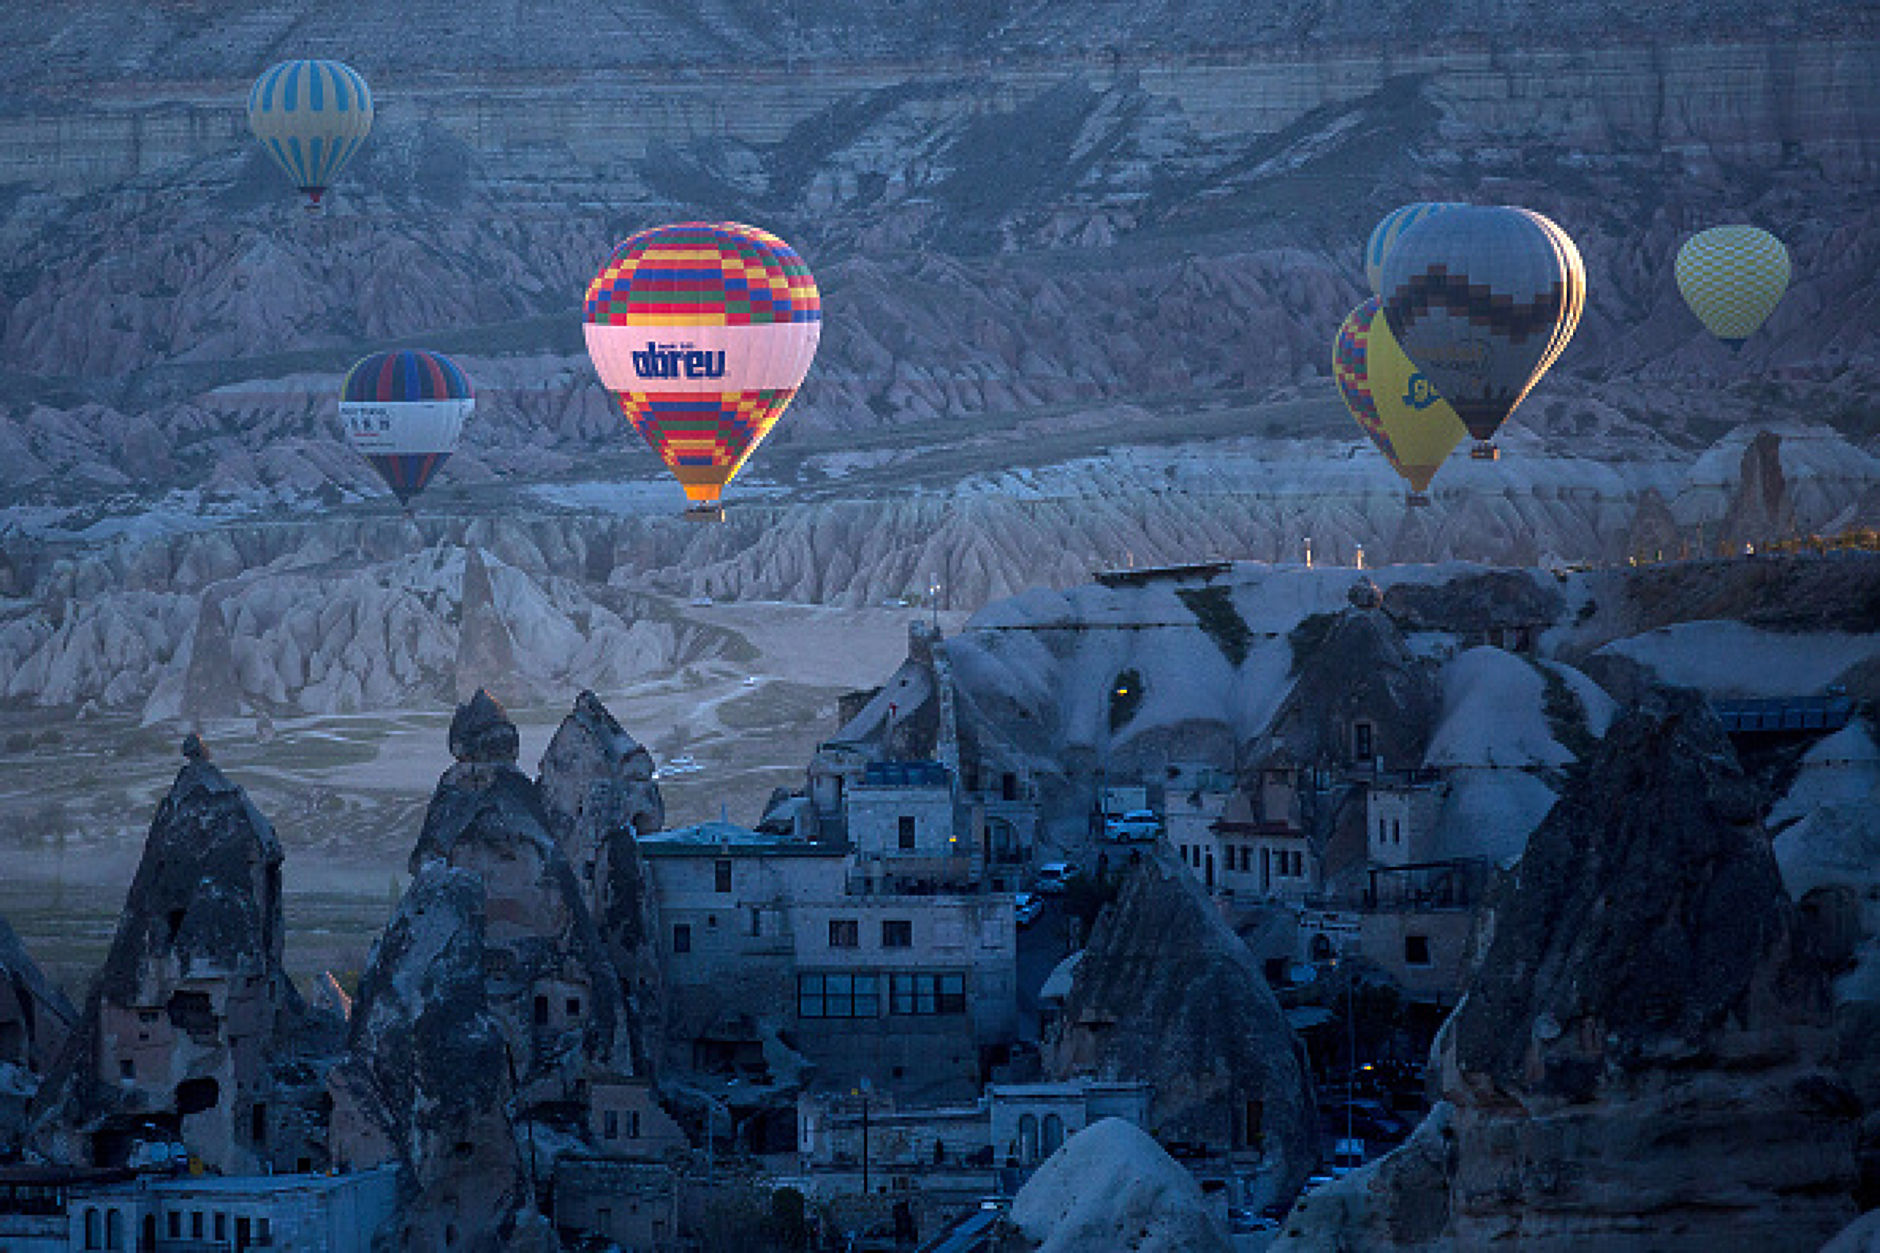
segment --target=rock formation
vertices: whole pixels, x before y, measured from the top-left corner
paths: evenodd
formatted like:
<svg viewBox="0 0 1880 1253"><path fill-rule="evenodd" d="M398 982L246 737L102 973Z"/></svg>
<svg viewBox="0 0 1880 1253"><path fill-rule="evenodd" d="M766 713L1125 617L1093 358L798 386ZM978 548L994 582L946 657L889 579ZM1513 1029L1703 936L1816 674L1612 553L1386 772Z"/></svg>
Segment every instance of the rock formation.
<svg viewBox="0 0 1880 1253"><path fill-rule="evenodd" d="M78 1015L69 1002L45 977L5 920L0 918L0 1161L17 1153L29 1106L41 1080L61 1054Z"/></svg>
<svg viewBox="0 0 1880 1253"><path fill-rule="evenodd" d="M1742 454L1739 478L1726 509L1719 536L1729 552L1748 544L1759 547L1766 542L1791 537L1797 530L1797 517L1783 470L1780 434L1762 429L1752 438Z"/></svg>
<svg viewBox="0 0 1880 1253"><path fill-rule="evenodd" d="M1048 1046L1047 1069L1056 1079L1082 1075L1151 1083L1154 1093L1148 1125L1164 1140L1258 1149L1263 1156L1256 1188L1271 1198L1291 1195L1319 1158L1315 1106L1302 1048L1288 1027L1249 949L1223 922L1190 872L1167 853L1147 858L1126 872L1118 898L1099 919L1073 977L1058 1038Z"/></svg>
<svg viewBox="0 0 1880 1253"><path fill-rule="evenodd" d="M1122 1119L1110 1118L1095 1123L1069 1138L1029 1179L1013 1200L1009 1220L1036 1253L1227 1253L1231 1246L1218 1218L1210 1213L1196 1179L1138 1127Z"/></svg>
<svg viewBox="0 0 1880 1253"><path fill-rule="evenodd" d="M1674 694L1617 722L1581 779L1540 827L1483 922L1482 956L1465 998L1437 1041L1434 1057L1443 1103L1401 1150L1300 1202L1275 1249L1451 1249L1517 1241L1523 1249L1815 1249L1853 1216L1855 1102L1834 1068L1836 1040L1827 980L1771 855L1756 788L1743 774L1719 725L1695 696Z"/></svg>
<svg viewBox="0 0 1880 1253"><path fill-rule="evenodd" d="M460 619L455 661L456 688L458 700L469 700L483 683L491 683L507 691L516 672L515 648L509 627L497 605L489 573L479 547L471 546L465 555L460 596Z"/></svg>
<svg viewBox="0 0 1880 1253"><path fill-rule="evenodd" d="M1861 1176L1860 1200L1864 1208L1880 1204L1880 753L1870 721L1859 718L1809 750L1786 794L1771 811L1769 822L1779 828L1773 846L1786 888L1797 903L1816 948L1834 976L1835 1011L1840 1038L1840 1070L1864 1108L1860 1146Z"/></svg>
<svg viewBox="0 0 1880 1253"><path fill-rule="evenodd" d="M644 1071L651 1059L647 1041L639 1035L640 1028L659 1022L661 975L657 943L657 920L649 875L637 847L636 836L661 829L665 813L650 753L627 733L593 694L584 690L548 745L540 764L537 786L563 856L574 868L614 969L620 975L635 1067Z"/></svg>
<svg viewBox="0 0 1880 1253"><path fill-rule="evenodd" d="M1298 679L1266 730L1265 748L1282 751L1302 765L1337 764L1380 757L1393 770L1421 763L1441 703L1434 666L1413 653L1389 615L1381 610L1353 608L1329 618L1308 619L1295 634Z"/></svg>
<svg viewBox="0 0 1880 1253"><path fill-rule="evenodd" d="M588 1127L585 1095L595 1086L639 1076L640 1025L623 1003L620 980L588 911L576 873L559 846L543 790L578 808L557 813L572 838L587 818L604 825L633 754L611 738L616 760L583 759L583 731L605 731L612 721L590 696L570 719L574 725L543 767L544 790L516 768L518 732L499 705L480 688L452 719L448 743L456 760L439 781L410 861L413 881L390 928L375 948L354 1004L348 1059L332 1076L335 1153L355 1166L397 1159L411 1172L403 1247L434 1249L447 1234L458 1248L495 1249L503 1245L559 1149L580 1145Z"/></svg>
<svg viewBox="0 0 1880 1253"><path fill-rule="evenodd" d="M507 1032L489 1003L483 971L487 932L485 885L476 874L432 862L419 871L373 951L355 1002L348 1057L328 1079L333 1098L332 1137L335 1161L344 1170L397 1161L407 1169L399 1247L415 1250L441 1248L496 1250L505 1227L530 1190L510 1113L517 1064Z"/></svg>
<svg viewBox="0 0 1880 1253"><path fill-rule="evenodd" d="M282 966L281 848L268 822L210 760L200 740L192 734L184 743L185 764L157 812L115 938L68 1045L34 1105L35 1141L55 1161L122 1165L141 1139L178 1139L211 1168L239 1174L324 1167L326 1156L318 1062L339 1051L339 1023L306 1007Z"/></svg>

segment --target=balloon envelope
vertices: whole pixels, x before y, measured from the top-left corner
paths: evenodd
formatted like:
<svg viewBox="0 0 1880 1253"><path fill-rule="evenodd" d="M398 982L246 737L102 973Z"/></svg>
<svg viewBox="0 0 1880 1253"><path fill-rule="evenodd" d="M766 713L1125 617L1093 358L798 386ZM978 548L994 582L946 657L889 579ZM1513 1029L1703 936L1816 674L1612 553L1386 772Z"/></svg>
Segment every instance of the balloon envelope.
<svg viewBox="0 0 1880 1253"><path fill-rule="evenodd" d="M350 442L378 472L403 505L422 490L458 446L463 425L475 406L471 385L461 369L446 356L416 349L372 354L353 365L342 385L340 411Z"/></svg>
<svg viewBox="0 0 1880 1253"><path fill-rule="evenodd" d="M622 242L586 290L584 335L596 370L634 428L658 454L696 504L713 503L785 411L807 373L820 338L820 295L807 265L784 241L762 230L733 223L686 223L652 228Z"/></svg>
<svg viewBox="0 0 1880 1253"><path fill-rule="evenodd" d="M371 94L363 77L342 62L326 60L296 60L279 63L264 72L252 87L247 107L250 128L272 160L315 205L363 142L372 126L374 110Z"/></svg>
<svg viewBox="0 0 1880 1253"><path fill-rule="evenodd" d="M1365 249L1365 267L1366 279L1373 293L1379 296L1383 294L1382 283L1383 265L1390 249L1399 237L1411 227L1429 217L1458 205L1452 202L1420 202L1405 205L1386 215L1376 226L1370 236Z"/></svg>
<svg viewBox="0 0 1880 1253"><path fill-rule="evenodd" d="M1341 326L1335 342L1334 375L1348 408L1398 474L1409 483L1414 493L1423 493L1439 467L1467 432L1452 408L1404 354L1381 316L1381 301L1374 297L1352 311Z"/></svg>
<svg viewBox="0 0 1880 1253"><path fill-rule="evenodd" d="M1459 206L1427 218L1407 230L1391 248L1384 265L1383 314L1396 341L1449 402L1471 434L1486 442L1559 356L1577 327L1585 303L1585 268L1576 247L1563 230L1542 215L1521 208Z"/></svg>
<svg viewBox="0 0 1880 1253"><path fill-rule="evenodd" d="M1791 277L1791 262L1785 246L1774 235L1750 225L1712 227L1693 236L1680 249L1675 265L1676 281L1688 305L1710 332L1734 348L1739 346L1762 325L1785 293Z"/></svg>

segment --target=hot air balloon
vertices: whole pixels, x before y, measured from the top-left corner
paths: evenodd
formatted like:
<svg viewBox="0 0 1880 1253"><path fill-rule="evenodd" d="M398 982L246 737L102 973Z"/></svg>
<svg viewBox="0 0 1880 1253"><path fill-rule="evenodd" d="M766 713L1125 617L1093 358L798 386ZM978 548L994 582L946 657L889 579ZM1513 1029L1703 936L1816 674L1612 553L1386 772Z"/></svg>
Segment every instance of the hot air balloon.
<svg viewBox="0 0 1880 1253"><path fill-rule="evenodd" d="M1577 249L1565 232L1544 216L1521 208L1464 206L1425 218L1400 236L1384 260L1383 313L1395 340L1453 408L1477 443L1471 456L1493 460L1499 453L1488 441L1565 348L1579 322L1585 299L1585 270Z"/></svg>
<svg viewBox="0 0 1880 1253"><path fill-rule="evenodd" d="M1708 330L1735 351L1762 325L1785 293L1791 276L1790 258L1784 244L1772 234L1750 225L1712 227L1693 236L1679 249L1675 269L1677 284L1688 305Z"/></svg>
<svg viewBox="0 0 1880 1253"><path fill-rule="evenodd" d="M296 60L279 63L264 72L252 87L248 103L248 123L267 154L309 199L308 210L317 210L322 195L364 141L372 125L374 110L371 93L363 77L342 62L326 60Z"/></svg>
<svg viewBox="0 0 1880 1253"><path fill-rule="evenodd" d="M1375 295L1382 296L1382 276L1384 261L1391 247L1399 237L1413 225L1447 209L1458 207L1454 202L1421 202L1404 205L1385 216L1372 231L1365 249L1365 272L1367 281Z"/></svg>
<svg viewBox="0 0 1880 1253"><path fill-rule="evenodd" d="M1403 353L1380 314L1381 301L1374 296L1352 311L1340 328L1335 342L1334 371L1338 387L1351 413L1383 453L1393 469L1411 485L1410 505L1428 505L1427 488L1434 474L1467 432L1452 408Z"/></svg>
<svg viewBox="0 0 1880 1253"><path fill-rule="evenodd" d="M475 407L472 389L463 371L445 355L418 350L374 353L355 364L344 379L339 410L351 444L371 463L406 508L459 445L462 426Z"/></svg>
<svg viewBox="0 0 1880 1253"><path fill-rule="evenodd" d="M721 492L785 411L810 367L820 336L820 295L808 267L784 241L760 229L733 223L684 223L643 230L620 244L586 290L584 333L594 367L628 419L681 483L696 516L717 517Z"/></svg>

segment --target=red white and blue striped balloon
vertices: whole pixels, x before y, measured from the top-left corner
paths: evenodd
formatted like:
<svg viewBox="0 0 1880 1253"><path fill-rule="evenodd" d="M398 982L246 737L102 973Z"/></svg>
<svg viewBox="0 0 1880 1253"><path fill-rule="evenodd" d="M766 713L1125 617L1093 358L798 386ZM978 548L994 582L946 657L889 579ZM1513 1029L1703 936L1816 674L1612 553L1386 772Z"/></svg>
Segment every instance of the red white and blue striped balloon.
<svg viewBox="0 0 1880 1253"><path fill-rule="evenodd" d="M459 444L462 426L475 407L472 389L463 371L445 355L418 350L375 353L354 364L341 388L340 413L351 444L371 463L403 505L422 490Z"/></svg>
<svg viewBox="0 0 1880 1253"><path fill-rule="evenodd" d="M265 151L301 191L310 196L311 209L363 143L375 117L371 93L363 77L342 62L326 60L297 60L279 63L263 73L252 87L248 103L249 125Z"/></svg>

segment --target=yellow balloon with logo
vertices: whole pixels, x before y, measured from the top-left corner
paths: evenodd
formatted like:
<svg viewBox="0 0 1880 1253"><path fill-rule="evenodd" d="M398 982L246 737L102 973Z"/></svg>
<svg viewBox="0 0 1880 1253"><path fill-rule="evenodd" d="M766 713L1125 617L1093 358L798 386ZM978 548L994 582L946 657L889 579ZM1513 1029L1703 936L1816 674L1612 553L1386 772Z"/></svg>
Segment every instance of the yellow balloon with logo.
<svg viewBox="0 0 1880 1253"><path fill-rule="evenodd" d="M1399 347L1381 313L1381 301L1374 297L1352 311L1341 326L1335 344L1334 371L1339 390L1352 414L1382 452L1393 469L1411 485L1411 505L1428 505L1427 488L1438 469L1467 433L1457 413Z"/></svg>

